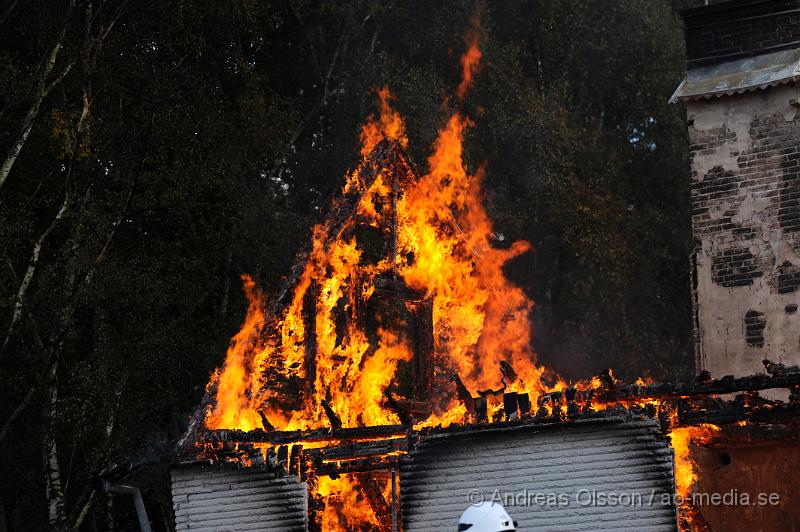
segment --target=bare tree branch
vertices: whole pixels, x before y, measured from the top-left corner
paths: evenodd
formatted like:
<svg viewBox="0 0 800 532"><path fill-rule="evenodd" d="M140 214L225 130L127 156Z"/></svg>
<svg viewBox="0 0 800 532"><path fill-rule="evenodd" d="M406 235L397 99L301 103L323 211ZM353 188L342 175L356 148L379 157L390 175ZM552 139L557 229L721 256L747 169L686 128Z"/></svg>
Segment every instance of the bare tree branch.
<svg viewBox="0 0 800 532"><path fill-rule="evenodd" d="M62 81L69 71L69 67L49 83L48 78L55 65L64 40L73 8L71 3L54 44L45 58L41 67L35 90L33 92L33 100L22 122L20 132L10 148L0 167L0 189L3 186L30 133L43 101L52 88Z"/></svg>
<svg viewBox="0 0 800 532"><path fill-rule="evenodd" d="M0 26L2 26L5 22L8 19L15 8L19 1L20 0L13 0L13 1L0 19Z"/></svg>
<svg viewBox="0 0 800 532"><path fill-rule="evenodd" d="M2 442L8 433L11 426L27 407L30 403L34 395L36 387L32 386L25 395L22 400L6 420L3 425L2 429L0 429L0 442Z"/></svg>
<svg viewBox="0 0 800 532"><path fill-rule="evenodd" d="M275 160L270 175L278 175L293 147L298 141L314 118L327 103L331 94L330 86L338 63L343 63L349 45L362 31L378 7L374 6L354 31L346 24L340 36L329 65L322 82L323 89L321 97L299 123ZM294 12L295 17L299 16Z"/></svg>
<svg viewBox="0 0 800 532"><path fill-rule="evenodd" d="M5 336L2 346L0 346L0 360L2 360L3 355L6 351L16 327L22 316L27 293L37 268L43 245L52 232L64 217L71 203L71 195L67 192L60 208L46 229L42 232L37 240L34 244L28 266L15 296L12 318Z"/></svg>
<svg viewBox="0 0 800 532"><path fill-rule="evenodd" d="M44 91L43 97L46 97L57 85L61 83L71 70L75 63L69 63L61 72L61 73L54 78L47 86Z"/></svg>

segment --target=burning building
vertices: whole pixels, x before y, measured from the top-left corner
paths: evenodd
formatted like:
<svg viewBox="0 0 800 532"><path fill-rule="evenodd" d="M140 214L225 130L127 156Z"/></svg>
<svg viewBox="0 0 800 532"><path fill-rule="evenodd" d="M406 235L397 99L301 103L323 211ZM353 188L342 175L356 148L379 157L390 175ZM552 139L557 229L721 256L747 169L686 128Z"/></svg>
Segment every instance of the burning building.
<svg viewBox="0 0 800 532"><path fill-rule="evenodd" d="M283 287L269 300L248 277L243 278L250 305L244 325L231 342L224 366L215 374L179 448L184 461L173 470L173 502L178 530L426 530L455 526L463 509L481 499L502 502L524 530L702 529L712 522L730 524L728 514L714 514L690 500L692 492L724 488L725 467L750 455L731 446L781 441L780 456L794 460L800 397L800 371L779 362L766 364L769 375L758 374L763 357L790 361L792 334L780 324L790 319L793 293L793 219L800 219L800 204L791 191L797 176L797 120L783 104L795 81L754 50L732 53L703 43L708 27L737 26L739 19L765 20L763 35L779 31L779 41L752 38L787 62L799 17L791 14L788 31L777 14L798 12L796 2L742 2L687 13L690 71L674 98L688 103L693 140L694 226L699 245L694 256L698 379L692 383L621 383L609 371L590 380L570 384L540 365L532 351L529 314L534 303L503 275L503 264L529 249L527 242L506 243L497 238L482 203L481 172L469 173L462 159L462 137L472 123L460 108L481 58L477 30L468 35L468 49L461 59L462 80L451 103L456 107L440 131L424 171L408 158L404 120L392 107L389 89L377 90L381 111L363 126L361 162L347 177L324 222L315 227L310 244L300 253ZM762 390L789 390L789 402L761 398ZM786 505L792 492L785 489L777 510L798 518ZM773 97L740 92L776 86ZM744 70L749 64L767 65L759 77Z"/></svg>

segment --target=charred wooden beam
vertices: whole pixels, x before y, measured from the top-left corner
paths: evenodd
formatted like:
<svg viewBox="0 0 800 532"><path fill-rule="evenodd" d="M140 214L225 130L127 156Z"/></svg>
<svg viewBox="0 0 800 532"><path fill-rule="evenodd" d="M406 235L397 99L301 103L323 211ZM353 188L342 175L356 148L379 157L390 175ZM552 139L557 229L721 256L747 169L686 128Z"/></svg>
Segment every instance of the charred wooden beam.
<svg viewBox="0 0 800 532"><path fill-rule="evenodd" d="M473 399L474 410L477 422L480 423L486 422L488 419L488 407L487 398L479 396Z"/></svg>
<svg viewBox="0 0 800 532"><path fill-rule="evenodd" d="M371 473L358 473L356 478L374 513L378 524L378 529L382 532L391 532L392 528L392 522L391 509L383 497L380 487L373 477Z"/></svg>
<svg viewBox="0 0 800 532"><path fill-rule="evenodd" d="M787 366L782 363L776 363L765 358L762 362L768 374L775 376L786 376L794 374L800 374L800 366L794 365Z"/></svg>
<svg viewBox="0 0 800 532"><path fill-rule="evenodd" d="M606 369L598 376L601 382L604 389L609 390L614 390L616 387L616 382L613 376L611 369Z"/></svg>
<svg viewBox="0 0 800 532"><path fill-rule="evenodd" d="M389 255L388 259L391 266L392 275L396 278L397 274L398 246L398 211L397 207L400 193L400 186L398 172L391 172L391 189L390 194L391 212L390 242L388 251Z"/></svg>
<svg viewBox="0 0 800 532"><path fill-rule="evenodd" d="M475 402L471 394L461 380L458 374L454 373L451 378L454 384L455 384L457 396L462 402L466 407L469 412L474 413L475 411Z"/></svg>
<svg viewBox="0 0 800 532"><path fill-rule="evenodd" d="M297 444L293 444L291 448L289 459L289 474L301 477L302 445Z"/></svg>
<svg viewBox="0 0 800 532"><path fill-rule="evenodd" d="M207 442L241 442L281 444L288 443L331 441L336 440L382 438L402 435L406 435L409 429L402 425L380 425L382 426L359 427L335 429L326 428L306 430L266 432L260 429L248 431L222 429L204 430L198 432L198 438Z"/></svg>
<svg viewBox="0 0 800 532"><path fill-rule="evenodd" d="M428 298L415 305L414 313L415 335L415 364L414 399L418 401L429 401L434 379L434 341L433 318L433 300Z"/></svg>
<svg viewBox="0 0 800 532"><path fill-rule="evenodd" d="M577 388L571 386L564 391L564 396L566 401L567 409L567 415L571 417L577 415L580 411L580 407L576 402Z"/></svg>
<svg viewBox="0 0 800 532"><path fill-rule="evenodd" d="M715 439L708 443L708 447L734 447L740 445L748 445L756 441L761 443L773 441L790 441L797 442L800 438L800 419L792 419L787 423L777 422L777 418L768 421L763 419L756 421L749 420L744 424L735 423L721 426L723 437Z"/></svg>
<svg viewBox="0 0 800 532"><path fill-rule="evenodd" d="M387 471L398 467L398 456L377 456L353 460L334 462L325 462L315 467L314 471L319 476L330 476L335 478L343 474L377 471Z"/></svg>
<svg viewBox="0 0 800 532"><path fill-rule="evenodd" d="M305 450L306 455L313 459L318 459L322 461L341 461L372 456L388 455L388 454L407 451L408 447L408 442L406 438L396 438L391 439L361 442L349 442L334 446L310 449Z"/></svg>
<svg viewBox="0 0 800 532"><path fill-rule="evenodd" d="M413 302L422 300L424 294L413 289L406 285L405 281L400 277L394 277L389 274L382 274L374 277L373 282L376 293L389 297L396 297L405 301Z"/></svg>
<svg viewBox="0 0 800 532"><path fill-rule="evenodd" d="M392 393L387 390L384 394L390 409L395 412L403 425L408 426L413 424L413 419L409 411L405 408L401 406L399 401Z"/></svg>
<svg viewBox="0 0 800 532"><path fill-rule="evenodd" d="M796 404L800 403L800 385L796 385L789 388L790 392L789 399L790 403L795 404Z"/></svg>
<svg viewBox="0 0 800 532"><path fill-rule="evenodd" d="M288 473L290 468L289 459L289 450L287 445L282 445L278 447L277 456L277 460L278 464L285 473Z"/></svg>
<svg viewBox="0 0 800 532"><path fill-rule="evenodd" d="M596 402L663 400L673 398L709 395L719 395L785 388L791 390L800 385L800 373L788 373L774 376L762 375L756 375L737 378L726 376L720 379L713 379L684 383L659 383L648 385L619 385L615 383L609 387L610 375L601 376L601 381L605 384L601 387L577 392L583 399L591 397ZM541 395L537 403L540 407L545 404L560 404L565 392L559 391Z"/></svg>
<svg viewBox="0 0 800 532"><path fill-rule="evenodd" d="M800 405L775 403L755 405L747 405L740 402L731 401L723 403L719 408L695 408L684 406L679 409L675 426L693 426L705 423L720 425L733 424L744 421L750 423L795 423L800 415Z"/></svg>
<svg viewBox="0 0 800 532"><path fill-rule="evenodd" d="M325 399L321 399L321 405L325 413L328 418L332 428L335 430L341 429L343 425L341 420L332 408L329 402Z"/></svg>
<svg viewBox="0 0 800 532"><path fill-rule="evenodd" d="M518 397L516 392L510 392L504 394L503 399L504 410L505 416L507 420L513 420L519 418L518 409Z"/></svg>
<svg viewBox="0 0 800 532"><path fill-rule="evenodd" d="M304 328L304 356L305 378L305 389L306 397L310 398L314 396L314 386L316 375L317 342L316 325L316 304L318 297L318 290L316 281L312 280L303 300L302 311L302 316Z"/></svg>
<svg viewBox="0 0 800 532"><path fill-rule="evenodd" d="M259 410L258 413L261 419L262 424L264 431L269 432L271 432L275 430L273 425L271 424L263 410Z"/></svg>
<svg viewBox="0 0 800 532"><path fill-rule="evenodd" d="M530 411L531 407L531 403L530 398L528 393L518 393L517 398L521 417L527 415Z"/></svg>
<svg viewBox="0 0 800 532"><path fill-rule="evenodd" d="M518 376L516 372L513 368L509 363L505 361L500 361L500 369L503 376L501 380L507 386L513 383L517 380Z"/></svg>

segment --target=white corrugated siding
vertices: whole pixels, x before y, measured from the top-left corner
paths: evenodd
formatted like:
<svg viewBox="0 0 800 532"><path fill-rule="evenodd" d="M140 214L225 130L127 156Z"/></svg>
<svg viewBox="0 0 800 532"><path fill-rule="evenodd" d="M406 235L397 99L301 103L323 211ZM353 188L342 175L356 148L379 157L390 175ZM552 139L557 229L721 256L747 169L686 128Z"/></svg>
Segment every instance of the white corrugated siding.
<svg viewBox="0 0 800 532"><path fill-rule="evenodd" d="M177 531L208 532L273 531L301 531L307 529L308 509L306 484L295 477L277 477L257 469L245 469L239 470L215 467L193 467L176 467L172 472L172 495Z"/></svg>
<svg viewBox="0 0 800 532"><path fill-rule="evenodd" d="M666 505L661 496L674 494L673 451L660 437L655 420L640 420L627 422L569 423L544 430L522 427L512 430L432 439L422 442L401 467L400 483L404 530L455 530L459 517L469 504L468 497L471 490L479 490L488 501L498 489L500 493L523 493L518 500L524 503L527 496L534 504L506 506L506 510L518 524L518 530L545 530L549 531L606 530L671 531L676 529L676 511L671 499ZM595 490L599 493L641 494L643 503L608 506L591 505L582 506L575 501L579 490ZM537 505L535 493L554 494L567 498L569 504L560 506Z"/></svg>

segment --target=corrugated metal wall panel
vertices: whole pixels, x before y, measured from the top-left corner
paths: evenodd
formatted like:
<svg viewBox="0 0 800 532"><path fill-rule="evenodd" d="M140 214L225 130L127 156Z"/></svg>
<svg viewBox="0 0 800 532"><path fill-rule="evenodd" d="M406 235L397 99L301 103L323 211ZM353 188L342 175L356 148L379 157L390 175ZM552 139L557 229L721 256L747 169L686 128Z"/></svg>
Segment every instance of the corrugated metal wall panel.
<svg viewBox="0 0 800 532"><path fill-rule="evenodd" d="M471 491L478 490L487 501L496 494L519 494L518 504L506 505L507 512L518 522L519 530L636 530L671 531L676 529L676 510L671 496L674 492L673 451L662 438L654 419L622 422L569 423L543 430L520 427L514 430L435 438L422 442L401 466L400 483L404 531L454 529L462 512L467 508ZM584 497L590 502L592 490L599 494L616 494L631 498L633 502L613 505L583 504L575 498ZM535 495L561 497L556 505L540 504Z"/></svg>
<svg viewBox="0 0 800 532"><path fill-rule="evenodd" d="M308 505L306 484L295 477L275 477L263 471L252 469L241 470L194 466L174 468L172 472L172 495L177 531L210 532L280 531L307 531Z"/></svg>

